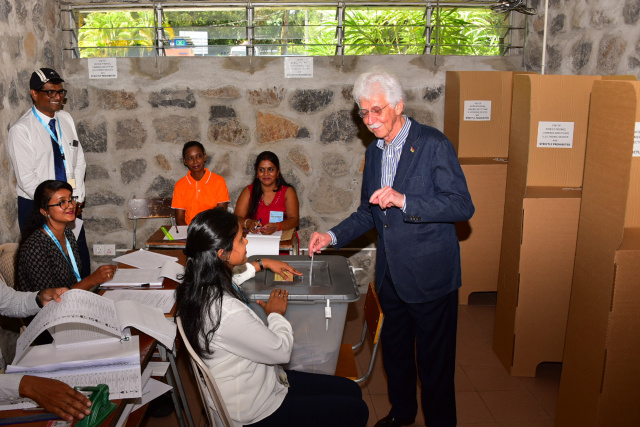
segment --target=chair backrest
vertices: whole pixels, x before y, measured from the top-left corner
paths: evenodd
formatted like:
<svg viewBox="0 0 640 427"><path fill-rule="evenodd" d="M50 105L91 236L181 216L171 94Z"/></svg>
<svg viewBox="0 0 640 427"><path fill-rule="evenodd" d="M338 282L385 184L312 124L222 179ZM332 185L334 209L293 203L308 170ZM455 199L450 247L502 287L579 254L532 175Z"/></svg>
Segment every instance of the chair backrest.
<svg viewBox="0 0 640 427"><path fill-rule="evenodd" d="M377 344L379 338L384 316L382 310L374 284L370 282L364 306L364 316L368 332L374 344Z"/></svg>
<svg viewBox="0 0 640 427"><path fill-rule="evenodd" d="M18 243L7 243L0 245L0 277L9 287L14 288L15 286L15 272L17 253L19 247Z"/></svg>
<svg viewBox="0 0 640 427"><path fill-rule="evenodd" d="M171 223L174 224L175 211L171 208L172 198L159 198L130 199L128 203L128 218L134 221L133 240L133 248L136 249L136 242L137 220L140 219L165 218L171 218Z"/></svg>
<svg viewBox="0 0 640 427"><path fill-rule="evenodd" d="M186 348L190 356L190 360L200 392L202 401L210 424L217 427L233 427L234 425L230 416L211 372L201 359L195 352L189 342L185 334L181 320L178 316L175 321ZM215 405L215 409L211 407L211 403Z"/></svg>

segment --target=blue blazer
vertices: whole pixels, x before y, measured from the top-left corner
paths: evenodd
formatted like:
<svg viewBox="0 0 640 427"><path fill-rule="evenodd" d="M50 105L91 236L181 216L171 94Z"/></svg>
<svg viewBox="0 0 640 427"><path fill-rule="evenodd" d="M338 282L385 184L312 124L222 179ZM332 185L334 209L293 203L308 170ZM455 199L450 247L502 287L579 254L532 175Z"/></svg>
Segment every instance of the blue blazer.
<svg viewBox="0 0 640 427"><path fill-rule="evenodd" d="M376 288L380 288L385 270L389 268L392 280L401 299L409 303L428 302L439 298L461 287L460 251L454 223L470 219L475 211L463 173L453 146L443 133L432 127L422 125L411 119L411 127L404 145L392 188L406 196L406 213L395 207L387 209L386 215L379 206L369 204L370 195L381 187L381 168L383 151L373 143L366 149L361 198L361 204L356 211L331 230L337 237L336 248L340 248L374 227L378 230L378 239L376 263Z"/></svg>

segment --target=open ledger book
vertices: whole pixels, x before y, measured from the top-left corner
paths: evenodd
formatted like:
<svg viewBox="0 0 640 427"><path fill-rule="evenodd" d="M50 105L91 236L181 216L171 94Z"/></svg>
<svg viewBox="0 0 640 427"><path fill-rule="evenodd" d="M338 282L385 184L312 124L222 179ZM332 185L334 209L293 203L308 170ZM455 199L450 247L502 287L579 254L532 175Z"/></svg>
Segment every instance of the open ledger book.
<svg viewBox="0 0 640 427"><path fill-rule="evenodd" d="M110 390L110 398L139 397L141 392L139 349L137 337L130 337L127 327L133 327L155 338L169 349L173 348L176 332L176 325L164 316L162 310L129 300L116 301L82 290L70 290L63 295L60 303L51 302L40 311L17 341L14 363L7 367L7 373L20 373L55 378L74 386L88 386L106 382ZM49 330L54 339L54 344L30 347L31 343L45 330Z"/></svg>

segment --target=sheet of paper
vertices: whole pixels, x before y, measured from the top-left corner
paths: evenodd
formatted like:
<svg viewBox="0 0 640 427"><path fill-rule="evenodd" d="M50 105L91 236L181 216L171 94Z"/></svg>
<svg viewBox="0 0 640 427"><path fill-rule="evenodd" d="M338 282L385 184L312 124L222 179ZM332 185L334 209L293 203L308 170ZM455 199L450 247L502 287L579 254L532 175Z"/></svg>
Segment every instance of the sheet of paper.
<svg viewBox="0 0 640 427"><path fill-rule="evenodd" d="M291 229L287 230L282 230L281 233L281 240L292 240L294 236L295 230L296 229Z"/></svg>
<svg viewBox="0 0 640 427"><path fill-rule="evenodd" d="M183 266L177 262L173 261L166 261L162 266L159 276L168 278L177 282L182 283L184 272L184 266Z"/></svg>
<svg viewBox="0 0 640 427"><path fill-rule="evenodd" d="M140 409L144 405L150 402L154 399L171 390L173 388L169 385L161 382L152 378L151 378L146 385L143 390L143 396L137 400L134 406L133 411Z"/></svg>
<svg viewBox="0 0 640 427"><path fill-rule="evenodd" d="M135 302L136 301L124 300L115 303L118 318L121 325L133 327L155 338L169 349L173 348L177 329L176 324L166 318L162 310Z"/></svg>
<svg viewBox="0 0 640 427"><path fill-rule="evenodd" d="M114 262L118 262L142 269L147 268L157 268L162 267L163 263L168 260L175 261L179 260L176 258L150 251L141 250L135 251L112 259Z"/></svg>
<svg viewBox="0 0 640 427"><path fill-rule="evenodd" d="M109 385L110 399L116 399L140 397L142 392L140 366L139 343L138 336L133 336L130 341L114 342L97 346L85 346L81 352L77 349L56 349L51 345L47 345L31 347L21 361L25 366L10 365L6 368L8 373L17 373L57 379L71 386L93 386L103 383ZM38 364L44 360L49 361L46 365Z"/></svg>
<svg viewBox="0 0 640 427"><path fill-rule="evenodd" d="M175 240L187 239L187 234L188 226L184 225L182 226L172 226L168 231L169 233L173 238ZM162 240L169 240L169 238L165 235Z"/></svg>
<svg viewBox="0 0 640 427"><path fill-rule="evenodd" d="M111 280L100 285L101 288L118 287L128 287L146 285L153 287L162 287L162 280L160 277L161 268L118 268Z"/></svg>
<svg viewBox="0 0 640 427"><path fill-rule="evenodd" d="M170 362L156 361L150 361L148 364L148 368L151 369L151 376L162 377L164 377L169 367Z"/></svg>
<svg viewBox="0 0 640 427"><path fill-rule="evenodd" d="M246 237L248 241L247 247L247 257L254 255L279 255L279 244L282 234L281 230L269 235L264 235L257 233L248 233Z"/></svg>
<svg viewBox="0 0 640 427"><path fill-rule="evenodd" d="M175 290L111 290L104 293L103 297L108 298L114 301L129 300L135 301L141 304L157 308L163 311L164 314L169 313L175 304Z"/></svg>

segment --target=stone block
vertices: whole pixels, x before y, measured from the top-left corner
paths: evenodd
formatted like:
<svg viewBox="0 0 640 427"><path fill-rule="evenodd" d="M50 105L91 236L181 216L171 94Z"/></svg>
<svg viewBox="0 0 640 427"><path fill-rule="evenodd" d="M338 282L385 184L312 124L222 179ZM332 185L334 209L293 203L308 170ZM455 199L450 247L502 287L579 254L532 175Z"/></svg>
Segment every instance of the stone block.
<svg viewBox="0 0 640 427"><path fill-rule="evenodd" d="M77 129L79 141L82 146L85 153L105 153L107 150L107 129L105 121L97 125L93 126L87 121L77 122Z"/></svg>
<svg viewBox="0 0 640 427"><path fill-rule="evenodd" d="M145 193L145 197L172 197L175 184L174 180L166 178L162 176L157 176L149 187Z"/></svg>
<svg viewBox="0 0 640 427"><path fill-rule="evenodd" d="M443 92L444 88L444 86L440 86L436 87L427 87L424 92L423 99L431 102L435 101L440 98Z"/></svg>
<svg viewBox="0 0 640 427"><path fill-rule="evenodd" d="M85 215L84 222L85 228L93 233L100 234L106 234L115 231L120 230L124 228L122 223L118 218L98 216L94 217L88 217L88 215Z"/></svg>
<svg viewBox="0 0 640 427"><path fill-rule="evenodd" d="M604 35L600 40L596 70L598 74L606 75L615 74L618 69L620 63L627 45L627 42L618 35Z"/></svg>
<svg viewBox="0 0 640 427"><path fill-rule="evenodd" d="M232 119L237 117L236 110L231 107L226 106L222 105L215 105L210 108L209 120L212 121L223 119Z"/></svg>
<svg viewBox="0 0 640 427"><path fill-rule="evenodd" d="M109 173L107 169L99 165L92 164L88 164L86 170L85 181L93 181L103 179L109 179Z"/></svg>
<svg viewBox="0 0 640 427"><path fill-rule="evenodd" d="M146 141L147 137L147 133L146 129L140 120L136 119L124 119L126 120L121 120L116 123L116 150L131 149L138 149L142 147Z"/></svg>
<svg viewBox="0 0 640 427"><path fill-rule="evenodd" d="M249 140L249 131L247 127L242 125L237 119L226 119L222 120L215 120L209 125L208 136L209 141L213 143L238 146L242 146L248 144Z"/></svg>
<svg viewBox="0 0 640 427"><path fill-rule="evenodd" d="M592 43L586 40L582 40L573 45L571 50L572 66L575 71L579 71L586 67L590 60L592 49Z"/></svg>
<svg viewBox="0 0 640 427"><path fill-rule="evenodd" d="M286 118L273 114L261 112L258 112L257 117L255 134L256 132L257 143L263 143L295 138L298 134L299 126Z"/></svg>
<svg viewBox="0 0 640 427"><path fill-rule="evenodd" d="M631 25L635 25L638 21L640 17L640 0L626 0L623 9L622 13L625 24Z"/></svg>
<svg viewBox="0 0 640 427"><path fill-rule="evenodd" d="M330 114L323 120L322 131L320 139L322 143L326 144L336 142L351 142L356 136L358 132L358 128L352 116L351 111L347 110L341 110Z"/></svg>
<svg viewBox="0 0 640 427"><path fill-rule="evenodd" d="M297 149L293 149L288 152L287 156L290 161L294 164L303 172L308 175L309 175L311 171L310 160L309 156L303 152Z"/></svg>
<svg viewBox="0 0 640 427"><path fill-rule="evenodd" d="M7 23L8 23L8 18L13 8L12 3L7 0L0 0L0 22Z"/></svg>
<svg viewBox="0 0 640 427"><path fill-rule="evenodd" d="M291 98L290 103L291 108L302 113L313 113L322 109L323 109L330 104L333 98L333 91L326 89L322 90L296 90Z"/></svg>
<svg viewBox="0 0 640 427"><path fill-rule="evenodd" d="M121 196L109 190L103 190L101 191L87 194L86 199L86 204L91 207L105 205L110 205L123 206L126 200Z"/></svg>
<svg viewBox="0 0 640 427"><path fill-rule="evenodd" d="M323 168L326 172L328 174L333 177L337 177L346 175L350 169L350 165L348 161L343 154L335 152L325 153L322 156L321 161Z"/></svg>
<svg viewBox="0 0 640 427"><path fill-rule="evenodd" d="M196 101L192 91L189 88L176 90L170 89L163 89L159 92L152 92L149 96L149 103L153 108L162 107L192 108L196 107Z"/></svg>
<svg viewBox="0 0 640 427"><path fill-rule="evenodd" d="M257 105L278 106L283 98L286 92L284 88L278 88L274 87L272 88L253 90L249 90L247 91L249 102L253 105Z"/></svg>
<svg viewBox="0 0 640 427"><path fill-rule="evenodd" d="M310 134L309 130L305 127L301 127L298 131L297 136L296 134L296 139L303 139L310 138Z"/></svg>
<svg viewBox="0 0 640 427"><path fill-rule="evenodd" d="M317 212L323 214L330 214L348 211L355 195L350 191L345 190L331 183L333 182L326 179L320 179L316 187L312 189L308 198L312 209Z"/></svg>
<svg viewBox="0 0 640 427"><path fill-rule="evenodd" d="M68 100L65 106L69 106L74 110L83 110L89 106L89 97L87 88L79 88L74 87L67 89L70 91L67 95Z"/></svg>
<svg viewBox="0 0 640 427"><path fill-rule="evenodd" d="M97 103L99 108L107 110L130 110L138 108L138 104L134 93L123 91L125 90L119 90L97 89Z"/></svg>
<svg viewBox="0 0 640 427"><path fill-rule="evenodd" d="M201 139L200 130L200 126L198 118L194 116L174 115L154 118L152 122L156 133L157 140L169 142L176 144L183 144L188 141Z"/></svg>
<svg viewBox="0 0 640 427"><path fill-rule="evenodd" d="M226 99L236 99L240 98L240 92L235 85L228 85L219 88L211 89L204 90L200 92L201 95L209 98Z"/></svg>
<svg viewBox="0 0 640 427"><path fill-rule="evenodd" d="M154 157L154 158L156 165L162 169L168 171L172 170L171 164L164 154L159 154Z"/></svg>
<svg viewBox="0 0 640 427"><path fill-rule="evenodd" d="M224 177L228 177L232 175L231 157L230 153L226 152L215 164L212 171L215 173ZM234 200L236 199L231 199Z"/></svg>
<svg viewBox="0 0 640 427"><path fill-rule="evenodd" d="M144 159L135 159L133 160L125 161L121 166L121 179L124 184L128 184L136 180L139 180L144 174L146 170L147 166L147 161Z"/></svg>
<svg viewBox="0 0 640 427"><path fill-rule="evenodd" d="M556 35L564 31L566 16L565 14L560 14L553 18L551 22L550 31L551 35L555 36Z"/></svg>

